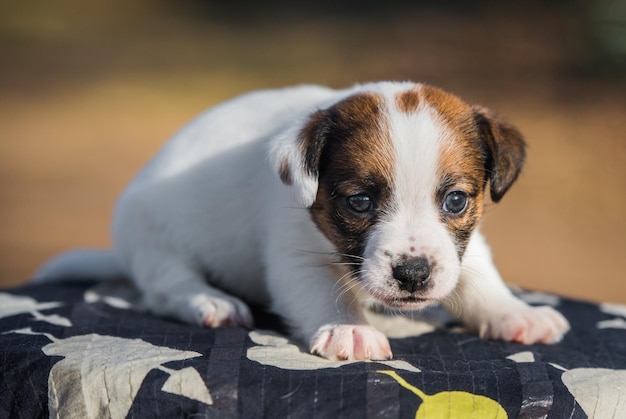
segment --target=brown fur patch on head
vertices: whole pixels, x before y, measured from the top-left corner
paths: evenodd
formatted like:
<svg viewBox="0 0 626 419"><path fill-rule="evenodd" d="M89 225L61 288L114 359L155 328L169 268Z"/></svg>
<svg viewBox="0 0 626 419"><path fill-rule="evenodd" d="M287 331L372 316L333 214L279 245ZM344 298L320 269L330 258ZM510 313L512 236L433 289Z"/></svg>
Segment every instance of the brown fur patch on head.
<svg viewBox="0 0 626 419"><path fill-rule="evenodd" d="M465 121L468 117L471 122L472 111L471 106L459 98L441 89L428 85L422 85L420 92L428 105L436 110L439 115L447 122L449 126L456 126L460 123L458 122Z"/></svg>
<svg viewBox="0 0 626 419"><path fill-rule="evenodd" d="M484 188L487 180L486 167L488 160L488 156L485 145L475 121L473 108L468 104L455 96L430 86L423 86L422 93L425 101L430 108L434 110L443 124L448 136L441 144L439 160L439 173L440 185L435 198L441 209L449 192L460 191L468 196L467 209L459 215L442 211L441 218L455 238L457 249L461 256L464 252L472 232L478 223L483 212L484 200Z"/></svg>
<svg viewBox="0 0 626 419"><path fill-rule="evenodd" d="M455 96L434 87L425 85L421 88L425 99L445 121L448 127L461 137L478 139L486 159L485 164L486 179L490 181L490 194L493 201L498 202L508 190L518 177L525 160L525 143L521 134L515 127L502 119L488 109L477 106L471 106Z"/></svg>
<svg viewBox="0 0 626 419"><path fill-rule="evenodd" d="M400 92L396 96L396 105L401 112L408 113L412 113L417 111L420 104L420 94L418 88L414 88Z"/></svg>
<svg viewBox="0 0 626 419"><path fill-rule="evenodd" d="M316 135L324 137L324 147L320 152L317 166L319 177L319 185L316 200L311 209L312 218L318 227L343 255L361 256L368 229L375 221L380 210L391 195L390 189L393 182L394 158L393 146L387 126L382 98L374 94L356 94L323 111L324 120L317 123ZM349 206L348 197L361 194L370 197L372 204L372 210L364 213L355 213ZM355 262L355 258L346 257L351 262Z"/></svg>

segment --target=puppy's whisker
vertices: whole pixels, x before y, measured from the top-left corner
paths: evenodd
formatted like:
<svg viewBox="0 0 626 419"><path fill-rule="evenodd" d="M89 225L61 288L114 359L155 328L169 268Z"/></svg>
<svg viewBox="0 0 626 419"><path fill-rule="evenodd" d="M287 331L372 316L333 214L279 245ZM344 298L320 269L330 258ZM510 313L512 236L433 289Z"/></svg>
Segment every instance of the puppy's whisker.
<svg viewBox="0 0 626 419"><path fill-rule="evenodd" d="M347 263L335 262L331 262L325 263L321 262L318 264L303 264L303 266L311 267L316 268L326 268L337 267L339 268L348 266L360 266L360 264L358 263Z"/></svg>
<svg viewBox="0 0 626 419"><path fill-rule="evenodd" d="M359 263L355 263L343 262L345 263L339 262L334 262L326 265L327 266L361 266L361 264Z"/></svg>
<svg viewBox="0 0 626 419"><path fill-rule="evenodd" d="M357 280L353 275L353 274L350 270L343 275L339 278L338 278L333 287L332 290L334 292L338 289L340 290L350 284L354 281L358 281ZM348 281L344 281L347 277Z"/></svg>
<svg viewBox="0 0 626 419"><path fill-rule="evenodd" d="M464 312L465 307L459 303L461 296L458 290L454 289L451 293L451 298L447 301L449 301L449 305L448 309L453 315L462 317L465 313Z"/></svg>
<svg viewBox="0 0 626 419"><path fill-rule="evenodd" d="M334 267L345 268L349 269L352 267L359 267L362 265L359 263L345 263L337 262L332 262L322 266L330 267Z"/></svg>
<svg viewBox="0 0 626 419"><path fill-rule="evenodd" d="M480 287L477 285L480 280L486 280L484 273L477 269L473 267L469 266L464 266L463 269L466 273L468 273L479 280L465 281L465 285L468 287L468 291L480 299L485 305L488 301ZM461 298L455 298L455 301L459 301ZM453 290L458 297L457 291L458 290Z"/></svg>
<svg viewBox="0 0 626 419"><path fill-rule="evenodd" d="M349 259L353 259L363 261L365 261L365 258L361 256L349 254L341 253L336 253L336 255L341 257L345 257Z"/></svg>
<svg viewBox="0 0 626 419"><path fill-rule="evenodd" d="M360 261L365 261L365 258L361 256L343 253L331 252L318 251L301 249L297 249L298 253L302 253L320 255L334 256L339 259L343 258L355 260ZM330 263L341 263L341 261L339 260Z"/></svg>
<svg viewBox="0 0 626 419"><path fill-rule="evenodd" d="M351 300L348 305L354 304L353 303L358 300L359 293L360 289L358 287L360 282L356 278L352 277L346 282L342 284L338 291L339 291L335 300L335 306L338 307L341 305L345 305L340 302L347 294L352 293L354 294ZM357 292L353 293L353 292L357 287ZM345 276L341 278L345 278Z"/></svg>
<svg viewBox="0 0 626 419"><path fill-rule="evenodd" d="M338 266L336 267L351 266L360 266L363 264L356 262L345 262L335 261L331 261L329 262L321 262L318 264L309 264L306 266L317 267L331 267Z"/></svg>
<svg viewBox="0 0 626 419"><path fill-rule="evenodd" d="M322 255L335 256L336 254L336 252L328 252L318 251L303 249L296 249L297 252L302 253L311 254Z"/></svg>
<svg viewBox="0 0 626 419"><path fill-rule="evenodd" d="M363 264L360 262L348 262L338 261L334 261L327 264L330 265L343 265L356 266L360 266Z"/></svg>

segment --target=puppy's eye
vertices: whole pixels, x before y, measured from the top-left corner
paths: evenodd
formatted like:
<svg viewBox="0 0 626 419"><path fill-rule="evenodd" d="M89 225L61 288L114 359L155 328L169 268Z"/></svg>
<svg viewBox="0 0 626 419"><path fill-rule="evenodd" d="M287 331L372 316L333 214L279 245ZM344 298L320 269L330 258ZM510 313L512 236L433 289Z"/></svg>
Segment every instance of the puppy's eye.
<svg viewBox="0 0 626 419"><path fill-rule="evenodd" d="M445 196L443 204L443 211L453 214L459 214L466 210L468 202L468 196L465 192L461 191L452 191Z"/></svg>
<svg viewBox="0 0 626 419"><path fill-rule="evenodd" d="M365 213L371 211L373 208L373 204L372 200L369 195L363 194L358 194L347 197L347 203L349 208L353 211L357 213Z"/></svg>

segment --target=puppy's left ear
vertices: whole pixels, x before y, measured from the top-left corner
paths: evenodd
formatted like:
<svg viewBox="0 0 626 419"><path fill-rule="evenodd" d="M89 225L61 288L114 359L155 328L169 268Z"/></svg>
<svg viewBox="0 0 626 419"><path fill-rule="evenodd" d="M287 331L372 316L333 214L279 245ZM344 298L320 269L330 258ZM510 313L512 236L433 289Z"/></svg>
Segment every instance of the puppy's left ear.
<svg viewBox="0 0 626 419"><path fill-rule="evenodd" d="M271 140L269 153L272 166L282 182L291 188L298 203L307 208L311 207L316 198L318 186L319 164L332 122L326 110L320 110L310 115L306 120L294 124Z"/></svg>
<svg viewBox="0 0 626 419"><path fill-rule="evenodd" d="M492 201L499 202L517 178L524 163L526 154L525 150L526 145L520 132L512 125L502 120L492 112L484 107L473 106L474 118L478 127L481 139L484 143L487 153L486 169L490 183L490 193Z"/></svg>

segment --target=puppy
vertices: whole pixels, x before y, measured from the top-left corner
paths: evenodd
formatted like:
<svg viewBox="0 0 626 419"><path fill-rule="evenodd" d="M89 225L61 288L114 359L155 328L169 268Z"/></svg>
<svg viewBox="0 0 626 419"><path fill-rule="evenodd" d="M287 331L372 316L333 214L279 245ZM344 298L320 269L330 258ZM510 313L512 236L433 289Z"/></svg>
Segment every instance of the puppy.
<svg viewBox="0 0 626 419"><path fill-rule="evenodd" d="M119 199L113 222L114 248L110 251L71 253L46 265L36 277L99 276L123 275L133 279L152 313L207 327L252 326L253 320L245 301L268 305L289 322L295 336L309 343L311 351L329 359L354 360L381 360L393 357L387 337L367 323L361 309L366 300L397 310L418 310L437 300L482 337L527 343L556 343L570 327L564 317L550 307L531 307L514 296L502 282L483 237L477 232L486 194L497 203L517 178L525 159L525 144L519 132L485 108L469 105L453 95L425 84L380 82L339 90L310 86L254 92L212 108L183 128L138 175Z"/></svg>

